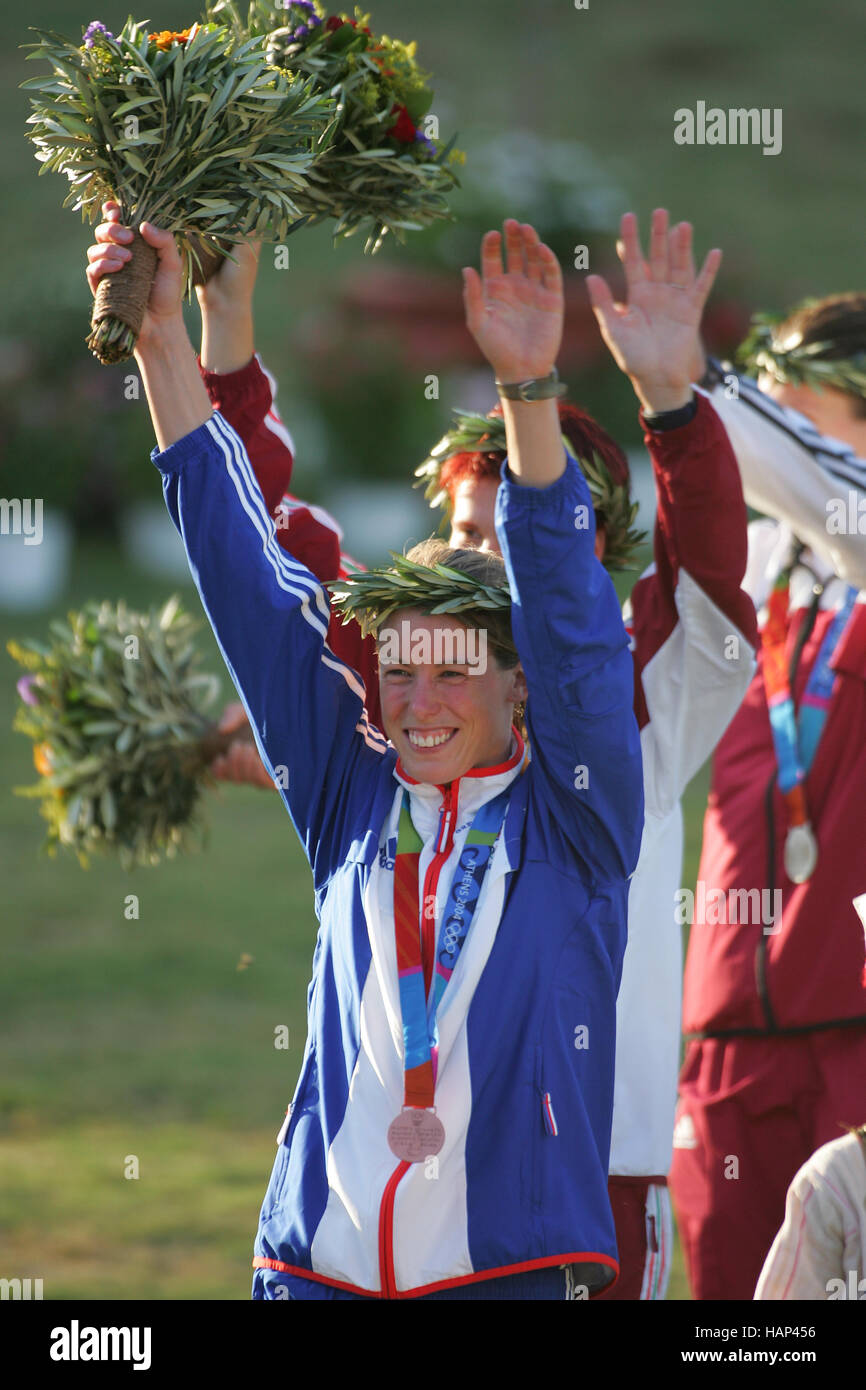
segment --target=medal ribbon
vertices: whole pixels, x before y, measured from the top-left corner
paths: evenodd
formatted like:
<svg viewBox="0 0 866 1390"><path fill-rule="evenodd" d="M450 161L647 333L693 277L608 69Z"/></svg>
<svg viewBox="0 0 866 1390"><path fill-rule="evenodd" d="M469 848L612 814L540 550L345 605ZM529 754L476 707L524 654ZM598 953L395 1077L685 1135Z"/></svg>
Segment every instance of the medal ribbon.
<svg viewBox="0 0 866 1390"><path fill-rule="evenodd" d="M394 883L394 912L398 978L404 1042L404 1106L428 1109L434 1104L435 1058L438 1042L436 1014L475 915L483 880L505 817L511 786L478 809L465 841L451 883L444 913L429 1011L424 982L419 895L419 862L423 843L411 820L408 793L404 791L400 812Z"/></svg>
<svg viewBox="0 0 866 1390"><path fill-rule="evenodd" d="M790 825L797 826L807 822L808 816L803 785L814 759L829 711L836 676L830 667L832 656L851 614L858 590L848 585L844 601L828 627L802 697L798 723L789 679L786 652L790 577L793 566L788 566L777 578L767 604L767 620L762 632L763 670L778 771L778 784L787 805Z"/></svg>

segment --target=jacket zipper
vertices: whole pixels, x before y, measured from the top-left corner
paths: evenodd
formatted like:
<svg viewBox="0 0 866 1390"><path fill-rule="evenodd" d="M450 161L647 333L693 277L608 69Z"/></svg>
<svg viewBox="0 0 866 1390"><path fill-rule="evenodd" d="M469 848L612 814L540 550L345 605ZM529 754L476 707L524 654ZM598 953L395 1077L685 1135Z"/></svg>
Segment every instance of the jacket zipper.
<svg viewBox="0 0 866 1390"><path fill-rule="evenodd" d="M393 1215L397 1186L411 1165L406 1162L401 1161L387 1182L380 1207L379 1226L379 1251L380 1281L382 1296L389 1299L396 1297L396 1283L393 1252Z"/></svg>
<svg viewBox="0 0 866 1390"><path fill-rule="evenodd" d="M434 902L442 866L447 860L452 850L459 792L459 779L443 790L443 804L436 849L426 872L422 897L422 955L425 962L425 985L428 992L435 949L435 913L423 911L432 898ZM394 1212L397 1189L401 1180L412 1165L402 1160L387 1181L380 1206L379 1223L379 1265L382 1296L389 1299L397 1296L393 1244Z"/></svg>

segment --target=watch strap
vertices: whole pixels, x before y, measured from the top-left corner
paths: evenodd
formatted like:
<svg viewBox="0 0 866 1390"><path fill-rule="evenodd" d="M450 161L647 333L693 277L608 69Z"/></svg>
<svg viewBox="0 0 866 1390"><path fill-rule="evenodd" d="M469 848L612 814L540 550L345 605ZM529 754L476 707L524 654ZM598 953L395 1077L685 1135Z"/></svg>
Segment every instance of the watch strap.
<svg viewBox="0 0 866 1390"><path fill-rule="evenodd" d="M532 402L564 395L567 388L560 380L555 366L547 377L529 379L518 382L506 383L496 380L496 386L501 396L513 400Z"/></svg>

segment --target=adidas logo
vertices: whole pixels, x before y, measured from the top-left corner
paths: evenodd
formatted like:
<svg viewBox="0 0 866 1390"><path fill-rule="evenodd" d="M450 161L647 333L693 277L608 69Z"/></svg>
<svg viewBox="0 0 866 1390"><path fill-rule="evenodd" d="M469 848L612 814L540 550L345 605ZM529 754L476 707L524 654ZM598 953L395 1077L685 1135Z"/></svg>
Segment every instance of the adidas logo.
<svg viewBox="0 0 866 1390"><path fill-rule="evenodd" d="M693 1121L690 1114L683 1112L676 1121L673 1138L673 1147L681 1149L693 1149L698 1147L698 1141Z"/></svg>

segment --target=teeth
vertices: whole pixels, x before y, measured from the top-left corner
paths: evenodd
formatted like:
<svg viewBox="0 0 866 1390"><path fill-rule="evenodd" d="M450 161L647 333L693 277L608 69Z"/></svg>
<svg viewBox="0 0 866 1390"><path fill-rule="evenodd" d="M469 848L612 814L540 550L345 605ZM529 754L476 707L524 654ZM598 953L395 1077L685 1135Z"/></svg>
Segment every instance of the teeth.
<svg viewBox="0 0 866 1390"><path fill-rule="evenodd" d="M438 746L444 743L452 736L450 732L439 734L432 734L424 736L414 731L410 730L408 734L410 742L414 747L425 748L430 748Z"/></svg>

